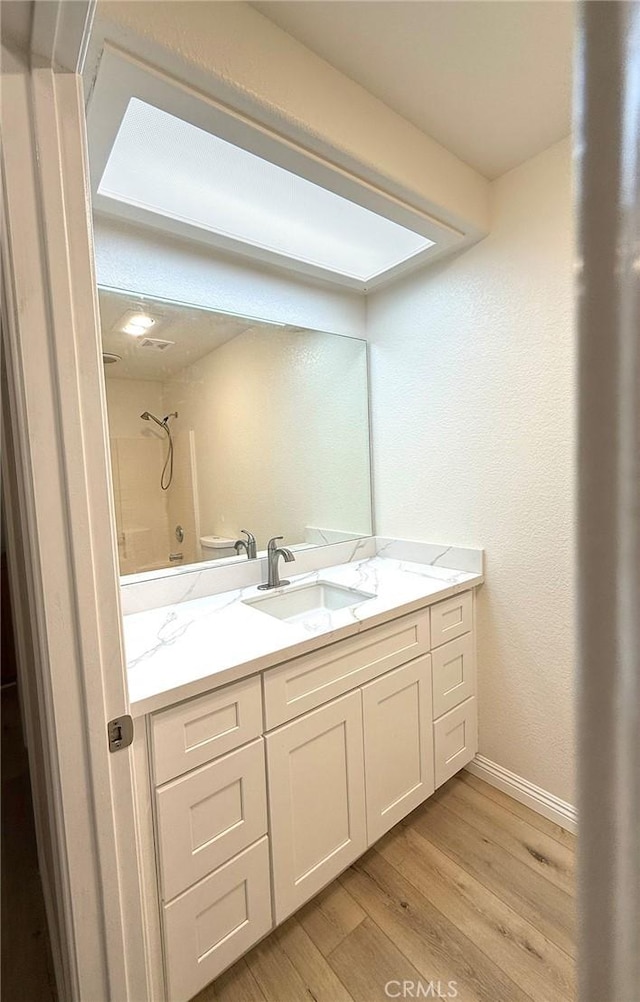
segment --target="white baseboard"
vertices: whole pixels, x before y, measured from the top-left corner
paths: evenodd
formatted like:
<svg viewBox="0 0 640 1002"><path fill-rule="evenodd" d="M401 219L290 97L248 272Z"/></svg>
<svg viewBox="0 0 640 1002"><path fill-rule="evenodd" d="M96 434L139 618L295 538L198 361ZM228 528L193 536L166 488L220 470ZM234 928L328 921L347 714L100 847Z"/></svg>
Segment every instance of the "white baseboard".
<svg viewBox="0 0 640 1002"><path fill-rule="evenodd" d="M477 755L466 767L469 772L505 793L575 835L577 831L577 811L575 807L481 755Z"/></svg>

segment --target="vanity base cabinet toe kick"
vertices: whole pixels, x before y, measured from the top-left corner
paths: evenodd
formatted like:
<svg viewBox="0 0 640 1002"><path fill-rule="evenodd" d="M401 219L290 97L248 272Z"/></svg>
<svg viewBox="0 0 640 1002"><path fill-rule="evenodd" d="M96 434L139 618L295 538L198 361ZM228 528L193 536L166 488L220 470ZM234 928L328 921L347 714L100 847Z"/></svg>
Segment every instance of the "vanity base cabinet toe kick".
<svg viewBox="0 0 640 1002"><path fill-rule="evenodd" d="M186 1002L325 886L475 756L477 746L475 639L473 628L473 594L470 590L269 669L148 716L148 778L151 789L166 1002Z"/></svg>

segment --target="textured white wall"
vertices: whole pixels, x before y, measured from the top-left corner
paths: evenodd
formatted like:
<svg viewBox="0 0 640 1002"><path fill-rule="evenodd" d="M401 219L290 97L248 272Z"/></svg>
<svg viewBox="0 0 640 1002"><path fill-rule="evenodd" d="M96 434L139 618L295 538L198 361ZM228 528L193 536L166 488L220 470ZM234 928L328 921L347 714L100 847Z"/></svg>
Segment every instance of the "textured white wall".
<svg viewBox="0 0 640 1002"><path fill-rule="evenodd" d="M574 422L574 347L572 273L573 240L569 142L565 140L492 184L493 219L491 236L470 250L368 298L368 327L371 349L376 520L378 533L487 548L487 584L480 592L478 601L480 753L565 800L574 801L573 680L575 661L573 640Z"/></svg>
<svg viewBox="0 0 640 1002"><path fill-rule="evenodd" d="M167 236L156 231L110 220L105 217L96 217L94 224L95 257L98 284L224 311L239 313L252 317L364 338L365 300L361 294L253 265L249 262L216 253L213 249Z"/></svg>
<svg viewBox="0 0 640 1002"><path fill-rule="evenodd" d="M254 532L262 550L271 536L282 533L289 544L304 542L306 525L361 534L371 533L368 411L365 345L360 341L307 331L295 332L260 327L237 336L164 384L166 411L178 410L180 426L194 429L201 533L238 537L242 527Z"/></svg>
<svg viewBox="0 0 640 1002"><path fill-rule="evenodd" d="M110 438L152 438L164 442L165 435L155 424L141 420L140 415L147 410L161 418L164 416L163 383L155 380L115 378L109 374L105 380ZM118 367L116 362L113 368Z"/></svg>

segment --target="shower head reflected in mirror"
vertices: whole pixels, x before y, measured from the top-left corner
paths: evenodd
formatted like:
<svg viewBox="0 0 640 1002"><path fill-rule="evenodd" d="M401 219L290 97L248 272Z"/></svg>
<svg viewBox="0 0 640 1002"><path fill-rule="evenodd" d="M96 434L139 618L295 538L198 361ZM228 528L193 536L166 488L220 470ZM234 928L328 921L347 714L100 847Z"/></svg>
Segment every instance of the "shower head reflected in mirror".
<svg viewBox="0 0 640 1002"><path fill-rule="evenodd" d="M161 419L157 417L149 411L144 411L140 416L140 418L147 421L151 420L161 427L166 428L168 424L169 418L178 418L178 412L173 412L165 416Z"/></svg>
<svg viewBox="0 0 640 1002"><path fill-rule="evenodd" d="M168 422L170 418L178 418L178 412L172 412L161 419L157 417L149 411L145 411L140 415L141 419L148 421L152 420L161 428L166 432L168 439L168 450L167 455L161 475L160 484L162 490L167 490L171 484L173 476L173 458L174 448L171 433Z"/></svg>

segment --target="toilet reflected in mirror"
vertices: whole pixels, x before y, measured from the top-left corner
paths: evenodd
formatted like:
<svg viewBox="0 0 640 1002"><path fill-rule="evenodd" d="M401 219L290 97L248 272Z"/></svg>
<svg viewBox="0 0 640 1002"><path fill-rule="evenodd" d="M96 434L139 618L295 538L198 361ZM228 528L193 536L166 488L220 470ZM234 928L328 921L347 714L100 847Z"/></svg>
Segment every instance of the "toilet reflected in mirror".
<svg viewBox="0 0 640 1002"><path fill-rule="evenodd" d="M246 551L234 545L245 529L255 535L259 553L273 534L283 535L290 548L316 546L372 534L366 341L355 338L228 314L121 290L99 288L106 389L120 572L125 575L187 567L195 563L247 559Z"/></svg>

